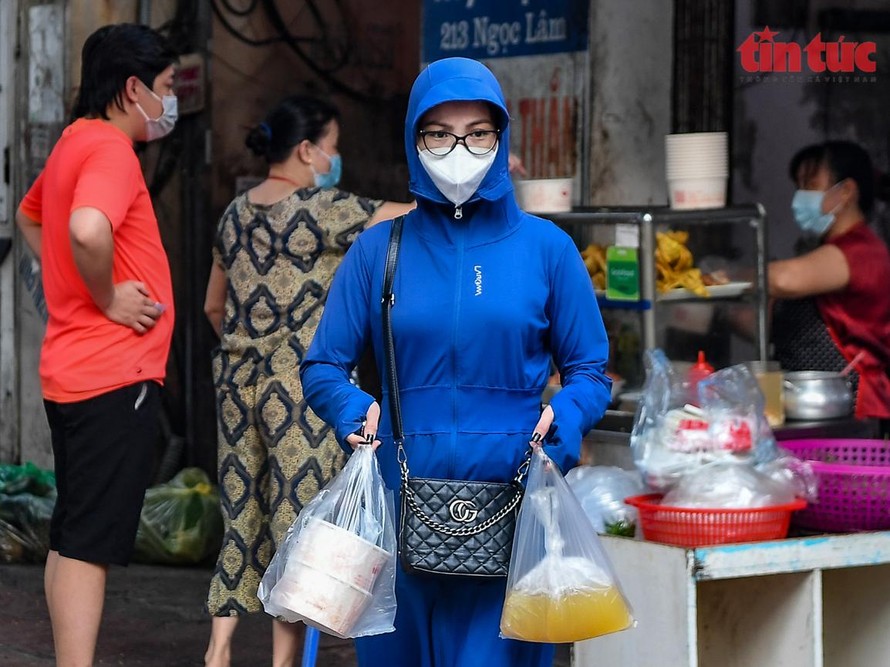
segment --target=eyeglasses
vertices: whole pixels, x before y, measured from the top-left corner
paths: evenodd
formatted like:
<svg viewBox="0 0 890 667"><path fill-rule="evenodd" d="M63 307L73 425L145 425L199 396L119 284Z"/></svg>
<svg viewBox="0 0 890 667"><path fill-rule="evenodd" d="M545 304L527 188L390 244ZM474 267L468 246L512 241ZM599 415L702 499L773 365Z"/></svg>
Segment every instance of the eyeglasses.
<svg viewBox="0 0 890 667"><path fill-rule="evenodd" d="M445 156L452 152L458 143L463 143L467 150L474 155L484 155L493 150L497 144L499 130L477 130L461 136L442 130L418 130L424 147L432 154L438 156Z"/></svg>

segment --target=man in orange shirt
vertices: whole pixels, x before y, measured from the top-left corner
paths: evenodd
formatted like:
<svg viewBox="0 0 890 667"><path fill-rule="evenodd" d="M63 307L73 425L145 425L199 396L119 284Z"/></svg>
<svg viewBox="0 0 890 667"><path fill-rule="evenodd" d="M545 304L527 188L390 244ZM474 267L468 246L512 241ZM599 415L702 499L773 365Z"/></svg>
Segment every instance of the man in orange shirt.
<svg viewBox="0 0 890 667"><path fill-rule="evenodd" d="M41 354L40 375L53 446L58 495L51 524L50 549L45 571L45 591L53 629L57 666L82 667L93 663L104 598L108 565L129 563L144 495L154 463L160 386L164 379L173 325L172 282L150 197L132 144L164 137L176 122L176 98L172 95L175 55L162 36L144 25L124 24L102 27L89 37L83 46L81 86L73 123L64 130L43 169L21 203L15 218L24 238L42 265L43 283L49 318Z"/></svg>

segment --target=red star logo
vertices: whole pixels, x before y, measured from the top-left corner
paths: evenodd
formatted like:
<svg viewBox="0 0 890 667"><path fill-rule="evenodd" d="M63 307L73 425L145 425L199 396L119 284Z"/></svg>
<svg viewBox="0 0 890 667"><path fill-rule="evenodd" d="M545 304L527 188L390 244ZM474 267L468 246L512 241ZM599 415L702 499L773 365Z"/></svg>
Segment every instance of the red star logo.
<svg viewBox="0 0 890 667"><path fill-rule="evenodd" d="M761 42L773 42L775 36L780 33L777 31L771 31L766 25L763 31L753 33L759 37Z"/></svg>

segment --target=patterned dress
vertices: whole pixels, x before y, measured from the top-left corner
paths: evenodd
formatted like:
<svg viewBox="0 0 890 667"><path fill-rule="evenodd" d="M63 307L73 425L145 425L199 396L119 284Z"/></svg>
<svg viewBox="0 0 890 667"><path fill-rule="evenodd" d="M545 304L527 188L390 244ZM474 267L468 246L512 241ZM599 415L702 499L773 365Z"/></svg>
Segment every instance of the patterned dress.
<svg viewBox="0 0 890 667"><path fill-rule="evenodd" d="M361 198L338 189L301 189L285 199L268 206L251 203L245 193L231 203L220 220L213 253L214 261L226 272L227 288L220 347L214 354L213 371L217 403L219 480L225 535L208 594L208 613L218 616L232 616L262 610L256 590L272 556L301 508L342 468L345 458L334 437L333 431L306 406L297 370L316 330L333 275L345 251L383 202Z"/></svg>

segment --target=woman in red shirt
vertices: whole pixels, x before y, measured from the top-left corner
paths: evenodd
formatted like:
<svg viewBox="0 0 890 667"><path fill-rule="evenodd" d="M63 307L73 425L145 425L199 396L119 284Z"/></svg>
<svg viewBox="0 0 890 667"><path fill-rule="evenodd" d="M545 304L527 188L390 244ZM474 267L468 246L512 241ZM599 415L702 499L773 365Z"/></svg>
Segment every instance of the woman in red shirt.
<svg viewBox="0 0 890 667"><path fill-rule="evenodd" d="M768 269L770 296L775 298L771 331L775 357L786 371L801 370L840 371L851 362L855 362L851 377L855 388L857 418L879 418L885 431L890 416L890 254L884 242L865 224L874 202L874 173L869 155L860 146L848 141L830 141L801 149L790 162L790 174L797 186L792 205L795 220L802 231L818 239L819 247L795 258L770 262Z"/></svg>

